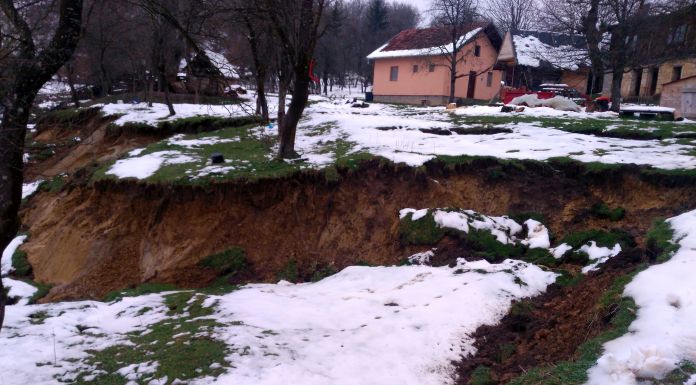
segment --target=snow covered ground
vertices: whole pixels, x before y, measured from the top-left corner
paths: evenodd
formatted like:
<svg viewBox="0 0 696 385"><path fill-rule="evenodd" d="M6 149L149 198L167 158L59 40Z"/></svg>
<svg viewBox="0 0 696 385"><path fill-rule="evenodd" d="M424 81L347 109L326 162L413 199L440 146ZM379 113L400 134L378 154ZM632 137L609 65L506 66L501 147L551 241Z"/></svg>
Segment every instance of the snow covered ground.
<svg viewBox="0 0 696 385"><path fill-rule="evenodd" d="M253 112L253 108L243 104L215 105L193 104L175 104L176 115L169 117L169 111L166 104L154 103L152 107L148 107L147 103L129 104L131 103L114 103L103 105L95 105L92 107L101 107L102 111L107 115L123 115L113 123L119 125L135 122L140 122L155 125L163 121L169 121L196 116L216 116L225 117L246 115Z"/></svg>
<svg viewBox="0 0 696 385"><path fill-rule="evenodd" d="M288 283L248 285L237 291L221 296L207 296L202 307L214 309L211 314L200 318L215 320L217 326L208 337L225 343L229 348L224 363L215 363L226 371L218 377L204 376L185 383L198 384L361 384L446 384L451 382L452 370L451 362L474 352L470 335L481 325L494 324L506 314L513 300L540 294L557 276L523 262L508 260L498 264L460 260L456 267L403 266L399 267L350 267L317 283L295 285ZM128 344L129 336L152 334L154 325L168 319L176 323L177 316L168 315L164 301L170 292L123 299L113 303L86 301L39 305L16 305L8 307L6 325L0 334L0 383L7 385L34 385L53 384L58 380L69 381L85 374L96 376L102 374L89 360L89 350L100 351L110 346ZM118 373L140 383L167 380L157 374L158 363L143 354L138 363L124 362Z"/></svg>
<svg viewBox="0 0 696 385"><path fill-rule="evenodd" d="M641 378L661 378L684 361L696 362L696 286L693 281L696 276L696 211L691 211L668 220L675 232L675 242L679 242L680 248L668 262L652 266L639 274L626 286L624 294L633 298L638 307L637 318L629 327L629 333L604 345L605 352L596 365L589 372L589 385L630 385L639 384Z"/></svg>
<svg viewBox="0 0 696 385"><path fill-rule="evenodd" d="M335 162L338 155L327 149L327 144L343 142L349 147L346 157L353 153L366 152L411 165L417 166L440 155L494 156L499 158L544 160L554 157L567 157L586 162L651 165L658 168L675 169L696 167L692 145L679 143L675 139L659 140L632 140L573 133L546 126L532 119L557 118L561 124L590 119L603 119L607 122L616 122L616 127L626 123L613 113L566 112L543 107L537 108L526 108L524 112L511 114L501 113L499 107L478 106L458 108L452 115L437 107L407 107L372 103L368 108L352 108L350 103L333 101L317 96L308 108L297 132L296 148L303 158L302 167L320 168ZM176 105L177 115L169 118L165 105L156 104L151 109L144 105L110 104L102 107L109 114L122 114L116 124L139 121L155 124L163 119L175 119L198 115L237 116L246 114L248 106L224 106ZM193 163L189 174L201 176L198 166L207 160L185 150L178 153L170 152L157 155L137 152L120 161L109 173L120 176L141 178L151 176L160 167L171 163L168 159ZM459 117L506 117L506 122L487 126L512 131L492 134L460 134L446 131L453 129L463 130L483 127L464 124L455 119ZM277 128L271 126L251 130L258 137L274 137ZM142 168L150 171L140 174L127 172L122 173L118 170ZM234 161L235 153L225 153L225 158ZM522 117L524 121L515 121L516 117ZM444 131L446 135L431 132ZM180 138L185 141L193 138Z"/></svg>

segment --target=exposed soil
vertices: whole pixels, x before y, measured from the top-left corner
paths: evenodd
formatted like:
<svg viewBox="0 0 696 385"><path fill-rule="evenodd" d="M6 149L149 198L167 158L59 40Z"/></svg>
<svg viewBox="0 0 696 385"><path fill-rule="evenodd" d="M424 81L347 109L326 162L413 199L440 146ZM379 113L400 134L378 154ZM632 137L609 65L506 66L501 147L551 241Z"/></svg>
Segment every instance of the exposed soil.
<svg viewBox="0 0 696 385"><path fill-rule="evenodd" d="M562 287L556 284L549 286L546 293L528 301L530 311L526 313L508 314L498 325L480 327L474 335L477 352L474 357L468 357L457 363L458 373L457 384L468 385L473 371L481 365L491 368L491 378L496 383L505 384L528 370L536 367L573 359L578 346L611 327L612 312L597 307L598 300L613 283L616 278L633 271L644 258L642 251L636 248L622 253L605 263L600 271L591 273L576 286Z"/></svg>
<svg viewBox="0 0 696 385"><path fill-rule="evenodd" d="M284 179L228 182L209 186L153 185L128 181L81 182L89 173L78 172L70 183L58 193L39 193L27 202L21 213L25 229L31 236L23 248L28 254L37 281L56 285L46 299L50 301L81 298L99 298L107 292L147 282L163 282L192 287L206 285L216 277L196 264L204 257L237 246L246 250L254 281L274 281L291 260L296 262L300 279L308 279L317 270L326 267L337 269L360 262L379 264L392 263L428 247L401 247L398 236L398 210L407 207L462 207L493 215L536 211L545 215L553 233L559 237L570 231L589 228L622 228L632 233L640 242L655 216L667 217L694 207L696 189L688 187L665 187L644 181L636 170L627 168L606 178L596 177L586 180L538 163L530 163L525 168L500 166L497 162L484 159L455 167L437 162L430 163L422 170L376 161L366 162L357 170L341 170L339 181L329 181L319 172L300 173ZM626 218L619 222L596 219L589 214L590 207L598 201L627 209Z"/></svg>
<svg viewBox="0 0 696 385"><path fill-rule="evenodd" d="M110 125L116 117L102 117L95 113L91 116L87 116L84 121L73 123L47 123L37 125L37 133L33 139L38 143L53 146L54 154L46 159L37 160L36 154L31 154L33 159L25 166L25 180L49 179L62 173L71 173L78 169L88 166L93 163L116 159L125 153L134 149L145 146L161 138L150 135L139 135L131 133L126 134Z"/></svg>

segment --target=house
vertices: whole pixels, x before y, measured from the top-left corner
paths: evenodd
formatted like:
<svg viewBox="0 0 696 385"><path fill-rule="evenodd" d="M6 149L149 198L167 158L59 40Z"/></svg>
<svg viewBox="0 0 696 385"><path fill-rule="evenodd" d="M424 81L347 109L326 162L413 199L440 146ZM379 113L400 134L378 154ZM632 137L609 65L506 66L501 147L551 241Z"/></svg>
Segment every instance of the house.
<svg viewBox="0 0 696 385"><path fill-rule="evenodd" d="M662 87L660 106L670 107L675 109L675 117L679 118L696 119L696 75L688 77L664 84Z"/></svg>
<svg viewBox="0 0 696 385"><path fill-rule="evenodd" d="M696 75L696 5L669 14L648 16L641 17L637 27L633 28L634 34L626 37L626 41L633 53L631 57L631 65L625 68L622 82L621 95L626 102L650 103L655 104L659 102L664 85L689 77ZM604 81L603 94L611 97L612 72L606 72Z"/></svg>
<svg viewBox="0 0 696 385"><path fill-rule="evenodd" d="M373 92L375 100L381 102L410 104L439 105L447 104L450 93L450 70L447 64L446 52L451 52L448 42L452 39L446 28L425 28L404 30L366 57L374 63ZM467 100L489 100L499 94L502 72L494 69L501 42L500 34L491 23L471 23L464 28L459 43L461 59L457 65L457 73L462 76L455 81L455 96L460 104Z"/></svg>
<svg viewBox="0 0 696 385"><path fill-rule="evenodd" d="M174 81L169 81L175 92L207 95L212 96L218 96L223 94L228 90L230 85L238 83L240 78L239 73L239 68L230 63L224 55L214 51L207 49L199 53L193 55L188 59L182 59L179 65L179 71Z"/></svg>
<svg viewBox="0 0 696 385"><path fill-rule="evenodd" d="M525 87L529 89L539 90L543 84L563 84L582 93L590 93L592 85L590 81L590 66L585 38L581 35L538 31L527 31L522 30L515 32L506 32L498 58L498 68L505 71L505 85L515 88Z"/></svg>

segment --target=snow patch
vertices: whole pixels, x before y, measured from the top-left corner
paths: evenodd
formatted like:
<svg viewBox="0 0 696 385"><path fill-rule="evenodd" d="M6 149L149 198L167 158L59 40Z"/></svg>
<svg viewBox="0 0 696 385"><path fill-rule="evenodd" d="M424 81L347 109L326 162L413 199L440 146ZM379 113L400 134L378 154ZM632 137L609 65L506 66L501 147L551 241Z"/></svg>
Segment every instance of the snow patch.
<svg viewBox="0 0 696 385"><path fill-rule="evenodd" d="M637 318L629 327L629 333L605 344L604 353L595 366L588 371L590 385L631 385L638 384L638 378L652 378L659 379L685 360L696 362L696 303L696 287L693 283L693 279L696 275L696 211L691 211L668 220L675 232L675 239L681 247L668 262L652 266L637 275L625 288L624 295L632 297L638 307Z"/></svg>

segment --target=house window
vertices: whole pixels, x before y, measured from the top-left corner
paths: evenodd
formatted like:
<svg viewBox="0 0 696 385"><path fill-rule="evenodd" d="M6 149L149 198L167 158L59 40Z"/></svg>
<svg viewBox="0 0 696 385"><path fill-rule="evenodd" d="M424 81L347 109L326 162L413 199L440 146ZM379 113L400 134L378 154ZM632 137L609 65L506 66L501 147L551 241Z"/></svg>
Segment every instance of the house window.
<svg viewBox="0 0 696 385"><path fill-rule="evenodd" d="M681 79L682 73L682 66L675 66L674 68L673 66L672 81L676 81Z"/></svg>
<svg viewBox="0 0 696 385"><path fill-rule="evenodd" d="M419 71L419 66L417 65L413 65L413 70L412 68L413 73L418 73Z"/></svg>
<svg viewBox="0 0 696 385"><path fill-rule="evenodd" d="M435 70L435 64L430 64L429 67L429 72L434 72Z"/></svg>
<svg viewBox="0 0 696 385"><path fill-rule="evenodd" d="M480 57L481 49L482 48L478 45L475 46L474 54L476 57Z"/></svg>
<svg viewBox="0 0 696 385"><path fill-rule="evenodd" d="M398 79L398 66L392 66L390 69L390 81L397 81Z"/></svg>
<svg viewBox="0 0 696 385"><path fill-rule="evenodd" d="M487 74L486 85L487 87L491 87L492 86L493 78L493 74L492 72L488 72Z"/></svg>
<svg viewBox="0 0 696 385"><path fill-rule="evenodd" d="M687 33L688 25L684 24L673 29L668 37L668 44L680 44L685 42Z"/></svg>

